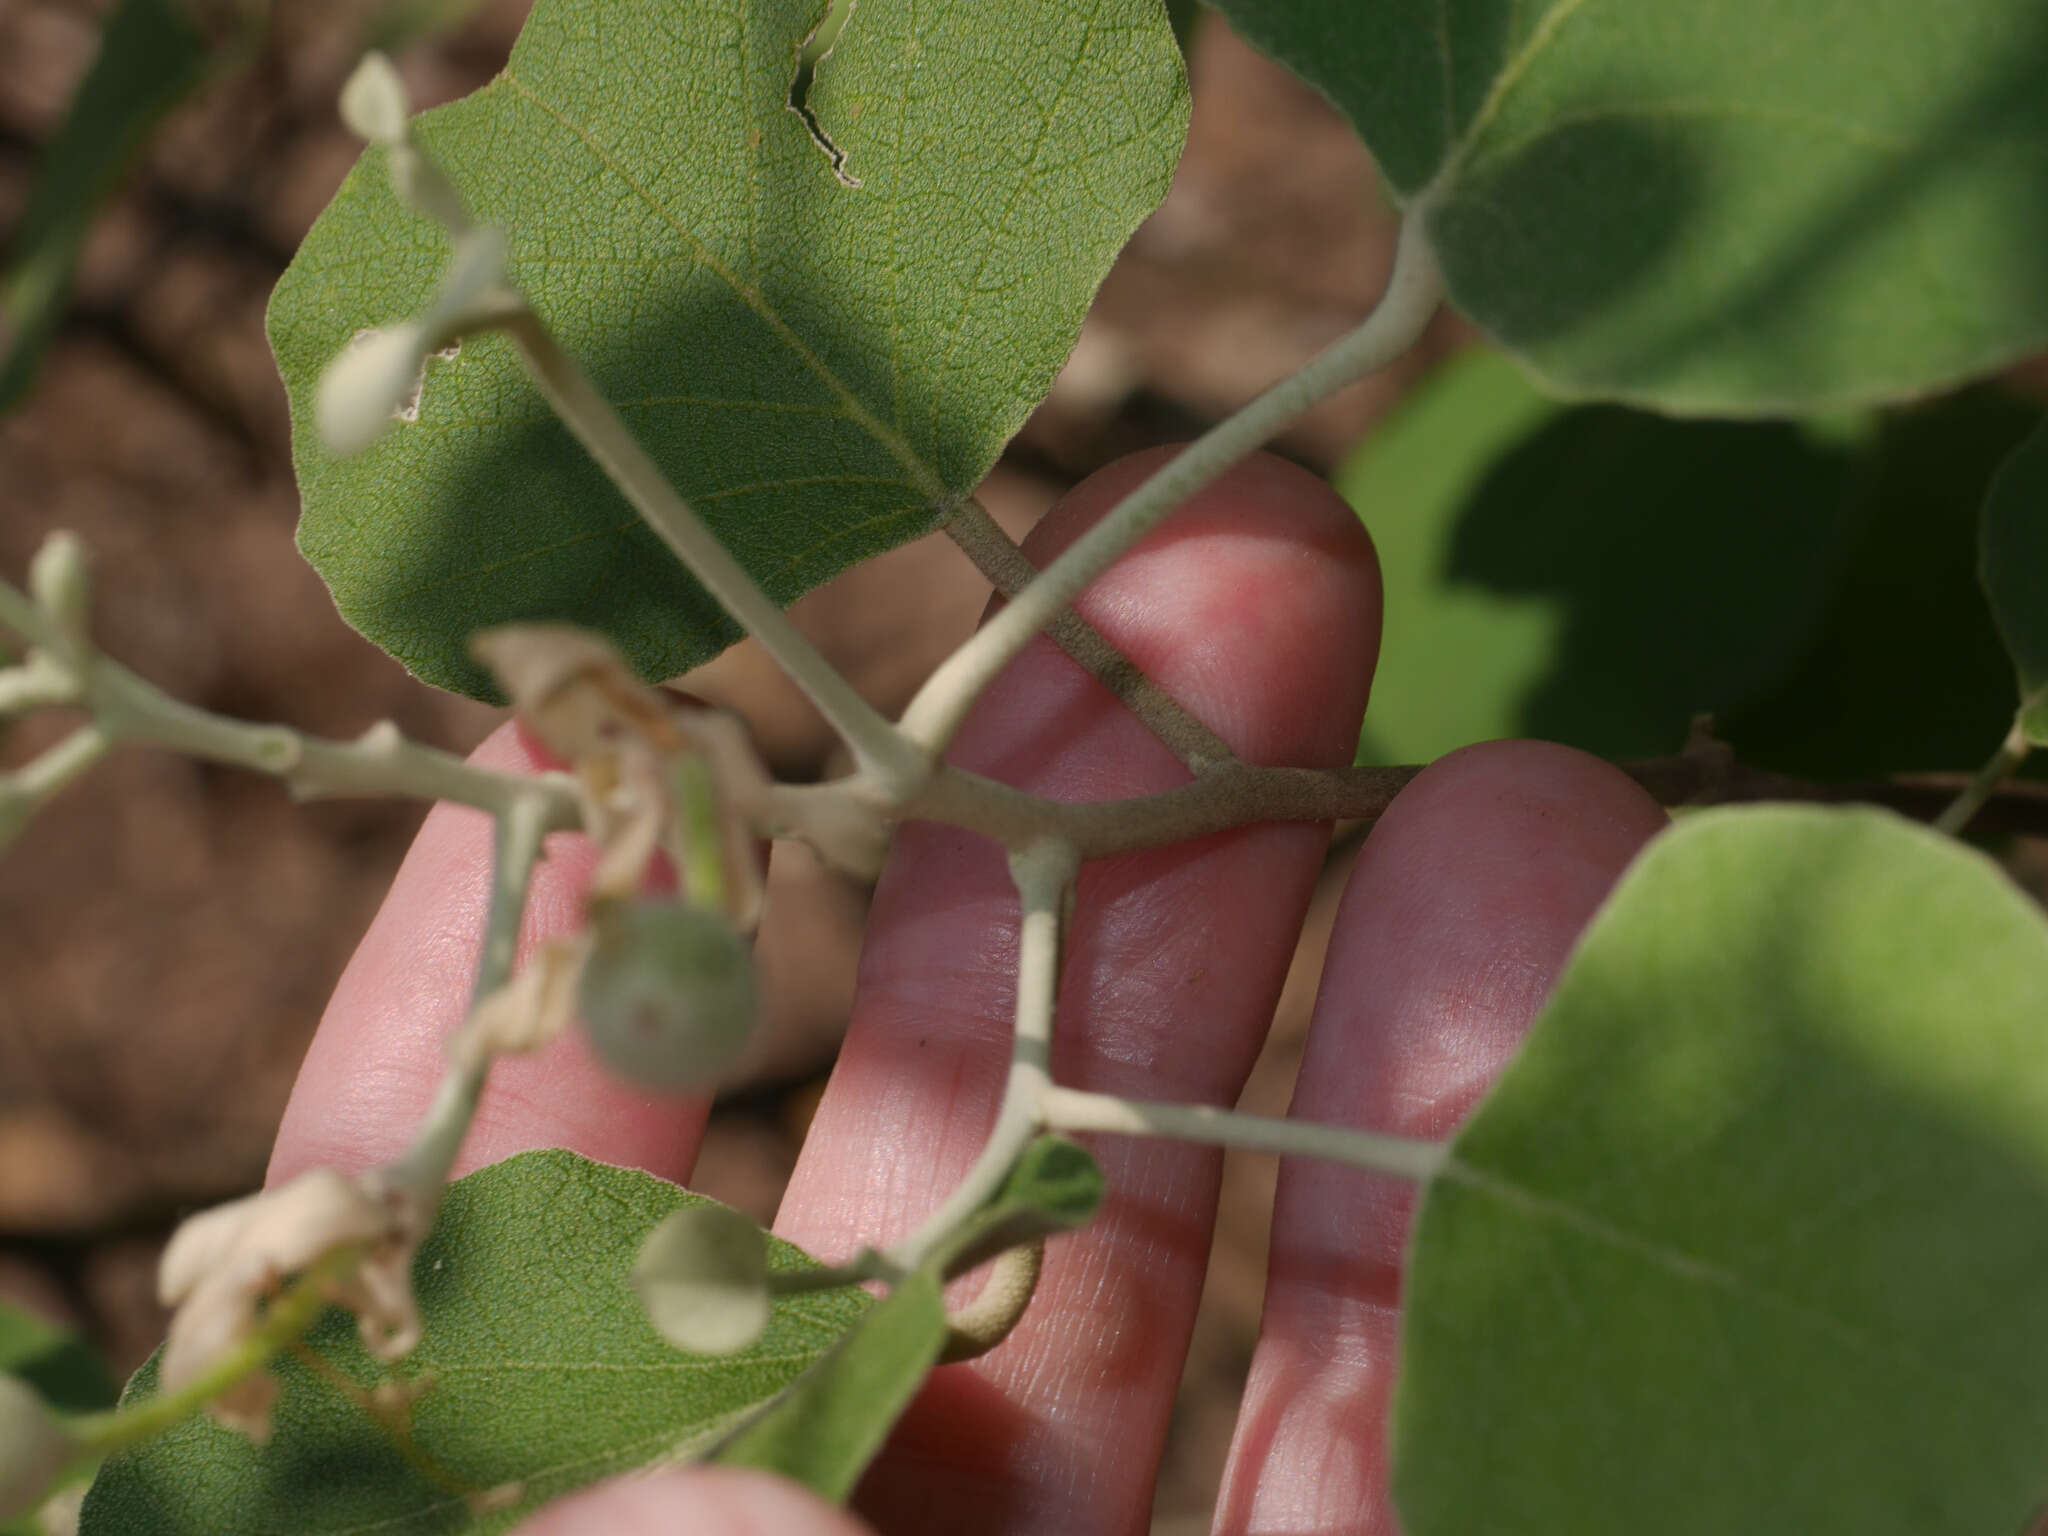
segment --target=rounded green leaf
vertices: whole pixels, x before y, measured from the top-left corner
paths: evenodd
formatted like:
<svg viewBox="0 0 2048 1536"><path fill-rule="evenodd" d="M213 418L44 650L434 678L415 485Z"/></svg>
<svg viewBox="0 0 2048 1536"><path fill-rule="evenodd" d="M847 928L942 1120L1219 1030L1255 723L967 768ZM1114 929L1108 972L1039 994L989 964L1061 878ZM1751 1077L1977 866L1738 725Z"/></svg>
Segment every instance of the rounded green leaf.
<svg viewBox="0 0 2048 1536"><path fill-rule="evenodd" d="M1985 503L1981 531L1981 577L1999 632L2015 665L2021 699L2019 726L2033 746L2048 745L2048 424L2042 425L2017 449L1995 475Z"/></svg>
<svg viewBox="0 0 2048 1536"><path fill-rule="evenodd" d="M1217 0L1243 32L1324 89L1351 117L1403 199L1420 199L1455 302L1564 393L1630 400L1681 413L1748 414L1900 398L1986 370L2048 343L2048 91L2048 13L2034 0L1641 0L1482 0L1450 5L1439 0Z"/></svg>
<svg viewBox="0 0 2048 1536"><path fill-rule="evenodd" d="M468 99L419 118L414 135L458 185L475 218L510 234L508 273L669 476L773 597L787 602L847 566L932 529L971 491L1053 380L1110 259L1164 194L1186 129L1186 76L1159 0L1080 0L1009 18L978 7L861 0L792 111L798 47L824 10L819 0L755 0L729 7L656 0L540 0L500 78ZM354 459L335 459L316 440L312 404L319 375L358 331L399 322L427 306L450 256L443 231L396 201L381 150L369 152L308 236L273 298L269 331L291 399L305 553L327 580L345 617L428 681L485 695L490 685L463 650L467 633L492 624L549 617L603 630L646 676L672 675L714 654L737 635L551 415L502 337L479 337L428 365L416 415Z"/></svg>
<svg viewBox="0 0 2048 1536"><path fill-rule="evenodd" d="M1615 406L1566 407L1544 397L1509 359L1482 349L1452 359L1379 426L1334 479L1373 533L1386 589L1385 631L1366 734L1366 752L1382 762L1426 762L1474 741L1530 734L1615 758L1656 756L1678 750L1696 713L1723 714L1759 696L1793 672L1821 625L1847 523L1845 512L1858 461L1852 445L1793 424L1678 421Z"/></svg>
<svg viewBox="0 0 2048 1536"><path fill-rule="evenodd" d="M733 1354L757 1341L771 1320L766 1234L744 1214L721 1205L706 1202L671 1214L648 1235L633 1266L631 1280L656 1331L679 1349L714 1356Z"/></svg>
<svg viewBox="0 0 2048 1536"><path fill-rule="evenodd" d="M499 1533L515 1528L543 1503L596 1480L650 1465L703 1455L821 1360L871 1305L857 1286L777 1298L766 1333L746 1351L717 1361L680 1354L650 1327L628 1278L647 1233L672 1212L706 1203L652 1176L551 1150L522 1154L455 1182L415 1265L414 1284L426 1320L423 1342L400 1369L402 1380L432 1383L411 1407L411 1454L333 1385L288 1356L276 1364L282 1387L270 1443L263 1448L201 1416L105 1464L84 1505L81 1536L368 1536L372 1532ZM392 1374L365 1354L352 1319L332 1312L308 1339L331 1366L365 1389ZM768 1267L776 1272L817 1267L793 1245L768 1238ZM154 1362L129 1384L128 1401L155 1390ZM473 1506L464 1495L513 1488L512 1502Z"/></svg>
<svg viewBox="0 0 2048 1536"><path fill-rule="evenodd" d="M2025 1530L2048 1489L2048 923L1991 862L1949 840L1880 812L1771 807L1699 813L1649 847L1593 922L1523 1052L1462 1133L1424 1199L1413 1244L1394 1431L1396 1497L1411 1536L1496 1532L1690 1536L1960 1536Z"/></svg>

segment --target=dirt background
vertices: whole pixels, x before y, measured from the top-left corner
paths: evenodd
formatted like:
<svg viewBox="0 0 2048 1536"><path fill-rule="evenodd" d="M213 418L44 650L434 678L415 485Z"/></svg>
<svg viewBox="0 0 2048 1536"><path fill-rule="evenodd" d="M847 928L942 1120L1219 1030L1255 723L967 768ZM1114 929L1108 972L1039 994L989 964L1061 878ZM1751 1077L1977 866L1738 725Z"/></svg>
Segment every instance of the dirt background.
<svg viewBox="0 0 2048 1536"><path fill-rule="evenodd" d="M372 803L292 806L272 782L139 750L118 755L61 797L0 863L0 1295L83 1329L126 1373L161 1337L152 1266L179 1216L259 1183L277 1118L322 1005L418 824L419 809ZM355 52L347 6L286 0L257 67L218 83L166 127L90 240L69 318L30 402L0 425L0 570L17 582L46 530L76 529L96 554L103 646L178 696L213 710L341 735L388 716L414 737L464 751L496 724L498 712L420 686L343 624L291 542L296 512L283 399L261 330L268 291L357 153L331 105ZM1018 535L1070 484L1121 452L1191 436L1354 323L1378 292L1393 228L1362 147L1322 101L1204 17L1191 45L1195 125L1174 190L1110 275L1067 371L981 493ZM846 1016L868 893L823 871L800 850L777 856L761 950L778 1047L773 1073L735 1092L716 1114L698 1185L764 1217L771 1214ZM1204 1528L1256 1329L1272 1161L1232 1157L1212 1275L1156 1505L1163 1530ZM864 567L799 604L803 625L874 700L893 709L974 623L988 590L949 545L927 540ZM0 251L37 159L91 58L105 5L84 0L0 0ZM759 655L742 646L691 679L697 691L740 709L785 777L812 778L829 769L829 734ZM503 61L526 7L507 0L401 64L423 106L472 90ZM1326 471L1453 336L1445 329L1393 377L1348 391L1298 424L1280 450ZM1269 1114L1285 1109L1339 868L1336 861L1246 1105ZM0 737L0 766L15 766L71 723L39 718Z"/></svg>

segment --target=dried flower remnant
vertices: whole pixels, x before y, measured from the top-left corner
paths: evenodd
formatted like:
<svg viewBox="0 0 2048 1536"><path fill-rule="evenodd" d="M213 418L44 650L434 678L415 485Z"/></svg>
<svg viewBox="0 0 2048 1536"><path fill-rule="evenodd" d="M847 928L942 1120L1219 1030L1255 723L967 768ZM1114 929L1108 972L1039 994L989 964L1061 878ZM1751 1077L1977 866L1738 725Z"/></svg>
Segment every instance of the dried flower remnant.
<svg viewBox="0 0 2048 1536"><path fill-rule="evenodd" d="M280 1187L203 1212L187 1221L172 1238L159 1268L159 1298L174 1311L159 1370L162 1392L169 1394L191 1385L258 1332L269 1307L296 1281L357 1315L365 1345L381 1359L396 1359L417 1344L421 1323L409 1280L412 1258L426 1222L417 1200L374 1174L354 1179L320 1167ZM266 1438L278 1384L265 1370L256 1369L227 1385L208 1404L216 1419L260 1441Z"/></svg>

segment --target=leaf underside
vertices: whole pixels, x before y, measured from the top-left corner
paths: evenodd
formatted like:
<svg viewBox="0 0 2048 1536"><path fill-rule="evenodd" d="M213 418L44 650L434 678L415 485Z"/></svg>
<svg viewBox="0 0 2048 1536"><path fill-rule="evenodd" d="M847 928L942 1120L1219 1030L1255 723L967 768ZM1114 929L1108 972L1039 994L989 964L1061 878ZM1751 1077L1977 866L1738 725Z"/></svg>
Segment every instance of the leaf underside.
<svg viewBox="0 0 2048 1536"><path fill-rule="evenodd" d="M1701 812L1651 845L1594 921L1522 1054L1455 1143L1444 1175L1426 1192L1413 1244L1394 1434L1396 1497L1413 1536L1495 1532L1921 1536L2022 1531L2048 1491L2048 924L1992 863L1949 840L1880 812L1771 808Z"/></svg>
<svg viewBox="0 0 2048 1536"><path fill-rule="evenodd" d="M1985 502L1981 531L1980 575L1995 621L2017 673L2021 702L2019 726L2033 746L2048 745L2048 423L2037 428L2000 467Z"/></svg>
<svg viewBox="0 0 2048 1536"><path fill-rule="evenodd" d="M627 1278L642 1238L664 1215L700 1199L638 1171L598 1164L562 1151L537 1151L489 1167L454 1184L414 1272L427 1330L404 1372L434 1381L414 1409L414 1443L450 1483L427 1476L363 1410L291 1358L279 1363L283 1390L271 1443L261 1448L201 1417L106 1465L86 1501L82 1536L222 1536L485 1533L508 1530L545 1501L607 1476L699 1453L824 1356L867 1310L867 1295L851 1287L781 1299L765 1337L743 1353L718 1360L684 1355L663 1342L645 1319ZM315 1350L361 1388L387 1374L361 1350L351 1319L332 1313L310 1338ZM504 1511L474 1516L463 1495L517 1483L520 1497ZM797 1248L771 1239L771 1269L813 1267ZM153 1362L129 1386L130 1398L154 1389Z"/></svg>
<svg viewBox="0 0 2048 1536"><path fill-rule="evenodd" d="M1456 303L1564 394L1622 399L1684 414L1760 414L1905 397L1979 373L2048 342L2048 27L2038 0L1868 0L1850 7L1824 0L1381 0L1217 0L1245 35L1318 85L1348 114L1403 199L1429 194L1426 221Z"/></svg>
<svg viewBox="0 0 2048 1536"><path fill-rule="evenodd" d="M1807 777L1853 781L1976 761L2012 716L2012 667L1997 639L1976 573L1985 485L2039 414L1989 387L1903 411L1855 412L1799 423L1675 420L1614 405L1567 405L1545 397L1509 359L1473 350L1441 366L1384 419L1333 479L1370 528L1385 584L1386 622L1361 754L1366 762L1426 762L1473 742L1526 735L1561 742L1619 761L1679 751L1693 717L1705 711L1745 763ZM2024 593L2047 563L2014 553L2003 564L2010 629L2048 608Z"/></svg>
<svg viewBox="0 0 2048 1536"><path fill-rule="evenodd" d="M540 0L500 78L471 97L421 118L417 136L469 197L475 216L510 233L510 276L706 522L776 600L787 602L841 569L932 529L971 491L1054 379L1113 255L1164 194L1186 130L1186 75L1158 0L1075 0L1015 18L972 7L861 0L811 80L805 105L857 186L846 184L789 99L798 48L820 16L819 0L747 0L736 6L676 5L659 0ZM486 624L565 618L607 632L646 677L672 676L722 650L737 634L551 416L503 338L481 337L427 366L416 418L354 460L336 461L314 439L311 400L321 369L358 332L423 308L449 255L442 232L397 205L378 152L370 153L313 228L274 296L268 326L293 409L295 461L305 506L299 541L351 623L431 683L490 697L462 642Z"/></svg>

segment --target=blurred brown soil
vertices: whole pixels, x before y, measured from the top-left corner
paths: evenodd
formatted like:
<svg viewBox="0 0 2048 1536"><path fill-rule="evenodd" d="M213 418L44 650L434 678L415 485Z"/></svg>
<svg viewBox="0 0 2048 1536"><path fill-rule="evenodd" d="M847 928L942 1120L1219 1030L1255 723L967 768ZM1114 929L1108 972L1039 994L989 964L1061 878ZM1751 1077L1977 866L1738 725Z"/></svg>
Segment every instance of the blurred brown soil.
<svg viewBox="0 0 2048 1536"><path fill-rule="evenodd" d="M160 1336L150 1274L163 1235L182 1212L254 1186L297 1065L331 987L418 824L419 809L367 802L294 806L268 781L149 752L119 754L62 797L0 862L0 1295L86 1328L126 1372ZM341 735L388 716L412 736L463 751L494 726L497 712L423 687L349 630L291 544L296 511L282 398L261 332L269 287L356 155L331 106L352 57L351 6L284 0L265 58L176 116L92 235L69 320L28 406L0 423L0 569L17 581L46 530L75 528L95 551L104 647L180 697L214 710ZM1194 129L1174 190L1108 279L1069 367L982 492L993 513L1020 536L1066 486L1123 451L1190 436L1353 324L1373 300L1390 254L1391 223L1363 150L1322 100L1244 48L1212 17L1196 36ZM771 1214L846 1016L867 894L798 851L778 851L760 949L778 1047L767 1074L718 1113L697 1182L763 1217ZM803 625L872 698L893 708L977 619L988 590L948 543L926 540L851 573L798 606ZM1212 1497L1257 1322L1271 1161L1231 1162L1210 1286L1157 1503L1164 1521L1197 1516ZM0 0L0 251L36 160L91 56L104 5L80 0ZM693 689L744 714L777 770L799 780L828 770L833 745L819 720L755 650L743 645L691 678ZM445 100L481 84L503 59L525 7L508 0L401 64L420 102ZM1318 469L1333 465L1425 360L1314 411L1278 446ZM1246 1103L1268 1113L1285 1109L1319 960L1315 923ZM0 738L0 766L16 764L69 722L31 721Z"/></svg>

